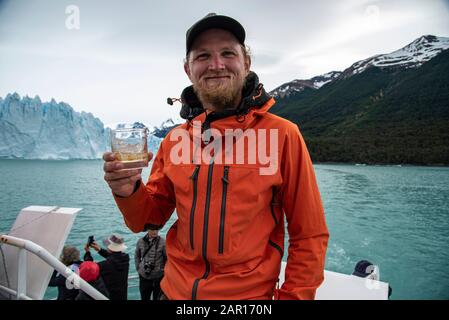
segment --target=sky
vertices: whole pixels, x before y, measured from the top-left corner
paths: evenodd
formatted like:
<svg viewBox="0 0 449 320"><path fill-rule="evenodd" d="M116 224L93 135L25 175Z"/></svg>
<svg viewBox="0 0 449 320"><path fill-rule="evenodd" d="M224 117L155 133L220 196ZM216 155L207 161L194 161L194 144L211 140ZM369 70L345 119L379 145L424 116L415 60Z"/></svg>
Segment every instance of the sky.
<svg viewBox="0 0 449 320"><path fill-rule="evenodd" d="M190 82L183 69L183 61L185 54L185 32L195 22L210 12L228 15L238 20L246 29L246 43L252 51L252 67L268 91L294 79L306 79L335 70L341 71L358 61L377 54L388 53L403 47L422 35L430 34L449 38L449 0L282 0L241 0L211 1L135 0L131 1L113 0L0 0L0 98L14 92L32 97L39 95L42 101L56 100L68 103L77 111L90 112L107 124L139 121L154 127L169 118L179 119L180 103L170 107L166 102L166 97L177 97Z"/></svg>

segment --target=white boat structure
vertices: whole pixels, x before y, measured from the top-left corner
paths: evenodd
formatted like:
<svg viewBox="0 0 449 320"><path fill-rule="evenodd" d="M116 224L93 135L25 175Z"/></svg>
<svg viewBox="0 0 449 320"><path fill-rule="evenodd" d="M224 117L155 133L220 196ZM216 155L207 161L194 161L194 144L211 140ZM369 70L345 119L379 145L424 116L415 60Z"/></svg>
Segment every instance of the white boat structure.
<svg viewBox="0 0 449 320"><path fill-rule="evenodd" d="M107 300L107 298L58 260L77 214L82 208L68 208L45 206L32 206L22 209L8 234L0 233L0 299L29 300L42 300L54 269L67 278L66 285L79 288L96 300ZM376 266L370 275L365 278L324 270L324 281L317 291L316 300L388 300L389 288L388 283L379 280L379 270ZM286 263L282 261L281 270L279 276L281 286L284 281Z"/></svg>

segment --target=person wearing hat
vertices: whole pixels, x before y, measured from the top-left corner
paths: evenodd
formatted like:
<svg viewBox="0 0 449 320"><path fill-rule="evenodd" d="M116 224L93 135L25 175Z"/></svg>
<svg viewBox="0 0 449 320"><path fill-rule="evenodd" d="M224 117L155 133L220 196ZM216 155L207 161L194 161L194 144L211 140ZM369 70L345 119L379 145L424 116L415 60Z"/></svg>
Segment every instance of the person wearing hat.
<svg viewBox="0 0 449 320"><path fill-rule="evenodd" d="M105 296L109 298L109 293L102 278L100 274L100 268L98 264L92 261L84 261L80 266L78 271L80 277L87 282ZM94 299L83 291L79 289L79 292L75 299L76 300L92 300Z"/></svg>
<svg viewBox="0 0 449 320"><path fill-rule="evenodd" d="M135 266L139 276L139 287L142 300L148 300L152 297L153 300L158 300L160 295L160 283L164 275L164 268L167 260L165 246L165 239L159 235L159 228L155 227L149 229L145 236L139 239L136 245L135 256Z"/></svg>
<svg viewBox="0 0 449 320"><path fill-rule="evenodd" d="M106 245L107 250L100 247L97 242L93 242L91 246L98 252L98 254L105 258L105 260L98 263L100 269L100 273L104 281L111 300L127 300L128 279L129 269L129 261L130 259L128 254L124 252L127 247L124 243L124 238L117 234L113 234L102 241ZM93 258L90 252L90 248L88 244L86 244L85 249L86 252L84 257L84 261L93 261Z"/></svg>
<svg viewBox="0 0 449 320"><path fill-rule="evenodd" d="M264 89L256 73L251 70L251 57L245 45L246 33L242 25L233 18L212 13L201 19L187 30L184 70L192 84L183 90L181 97L182 105L180 115L186 122L171 130L161 143L146 184L142 182L141 170L119 171L123 166L110 151L103 154L105 177L126 224L134 232L143 232L153 225L164 226L176 209L177 219L166 234L167 260L161 285L162 297L173 299L313 299L324 278L324 265L329 235L313 166L306 145L297 125L268 111L276 102ZM285 227L284 218L288 224L289 242L285 281L281 288L276 288L284 251ZM260 158L244 156L256 147ZM269 167L260 154L265 154L270 149ZM258 140L250 144L251 132ZM240 140L244 147L237 151ZM231 141L231 149L227 149L227 141ZM228 151L237 152L228 158Z"/></svg>
<svg viewBox="0 0 449 320"><path fill-rule="evenodd" d="M374 265L374 264L367 260L361 260L357 262L357 263L352 274L354 276L356 276L362 278L368 278L372 280L378 280L378 274L375 273L377 266ZM389 284L388 293L388 297L389 299L392 293L392 288Z"/></svg>

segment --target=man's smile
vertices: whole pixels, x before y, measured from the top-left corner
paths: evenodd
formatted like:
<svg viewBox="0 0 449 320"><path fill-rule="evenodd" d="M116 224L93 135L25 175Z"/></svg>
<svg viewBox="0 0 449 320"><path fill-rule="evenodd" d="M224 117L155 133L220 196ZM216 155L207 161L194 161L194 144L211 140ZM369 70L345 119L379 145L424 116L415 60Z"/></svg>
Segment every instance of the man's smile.
<svg viewBox="0 0 449 320"><path fill-rule="evenodd" d="M206 81L209 80L219 80L230 79L230 76L207 76L209 77L204 77Z"/></svg>

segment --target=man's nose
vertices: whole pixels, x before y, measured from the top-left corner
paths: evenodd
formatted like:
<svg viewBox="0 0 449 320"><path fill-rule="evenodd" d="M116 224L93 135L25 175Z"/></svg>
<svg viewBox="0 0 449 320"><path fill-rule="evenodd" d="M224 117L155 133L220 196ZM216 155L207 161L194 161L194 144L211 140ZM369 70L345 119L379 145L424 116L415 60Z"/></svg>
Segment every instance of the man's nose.
<svg viewBox="0 0 449 320"><path fill-rule="evenodd" d="M208 69L213 71L218 70L224 70L225 68L224 62L220 56L218 55L214 56L210 59L209 67Z"/></svg>

